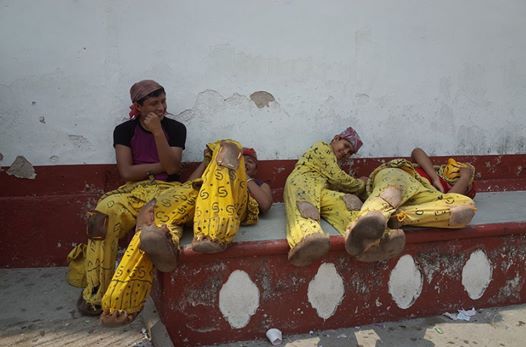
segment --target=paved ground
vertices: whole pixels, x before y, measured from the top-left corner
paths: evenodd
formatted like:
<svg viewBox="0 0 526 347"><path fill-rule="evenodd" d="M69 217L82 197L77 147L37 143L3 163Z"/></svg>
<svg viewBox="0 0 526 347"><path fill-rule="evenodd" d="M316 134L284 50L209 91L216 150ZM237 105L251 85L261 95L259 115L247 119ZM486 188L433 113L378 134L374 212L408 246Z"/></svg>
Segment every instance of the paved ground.
<svg viewBox="0 0 526 347"><path fill-rule="evenodd" d="M155 316L148 309L130 325L124 328L112 329L100 327L97 318L80 317L74 306L81 290L69 286L65 281L65 268L38 268L36 269L0 269L0 346L141 346L148 347L152 345L149 338L152 334L156 346L168 346L165 333L155 321ZM526 346L526 304L499 308L478 310L471 322L453 321L444 316L431 317L344 329L316 332L304 335L284 336L283 346L293 347L322 346L330 347L351 346L375 347L438 346L472 346L521 347ZM244 347L271 346L262 335L262 340L219 345L223 347Z"/></svg>
<svg viewBox="0 0 526 347"><path fill-rule="evenodd" d="M526 346L526 304L508 307L478 310L470 322L454 321L444 316L438 316L381 324L376 324L346 329L331 330L302 335L285 336L281 345L289 347L309 347L313 346L336 347L429 347L433 346L446 347L474 346L479 347L521 347ZM268 341L253 341L219 345L222 347L248 347L271 346Z"/></svg>
<svg viewBox="0 0 526 347"><path fill-rule="evenodd" d="M2 309L0 313L0 346L131 346L147 346L151 345L143 332L144 326L142 319L137 319L127 327L114 329L105 328L100 326L96 317L84 317L79 315L76 309L76 301L80 294L80 289L69 286L65 280L66 268L34 268L32 269L0 269L0 301Z"/></svg>

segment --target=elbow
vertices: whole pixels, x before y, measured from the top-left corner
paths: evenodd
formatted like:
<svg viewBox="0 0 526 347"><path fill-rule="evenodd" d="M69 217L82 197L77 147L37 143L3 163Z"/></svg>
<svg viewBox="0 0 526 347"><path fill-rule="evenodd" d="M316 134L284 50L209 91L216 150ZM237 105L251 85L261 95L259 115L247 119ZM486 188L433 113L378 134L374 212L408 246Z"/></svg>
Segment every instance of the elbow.
<svg viewBox="0 0 526 347"><path fill-rule="evenodd" d="M272 205L272 201L270 200L264 202L260 204L259 205L259 210L261 214L263 214L269 211Z"/></svg>
<svg viewBox="0 0 526 347"><path fill-rule="evenodd" d="M411 153L412 158L413 157L418 153L420 153L424 151L421 148L417 147L413 149Z"/></svg>
<svg viewBox="0 0 526 347"><path fill-rule="evenodd" d="M411 157L413 161L416 161L418 156L420 156L423 152L425 155L425 153L421 148L417 147L413 149L411 153Z"/></svg>
<svg viewBox="0 0 526 347"><path fill-rule="evenodd" d="M127 182L132 181L134 180L134 176L133 178L131 174L128 170L120 169L118 170L119 174L122 179Z"/></svg>
<svg viewBox="0 0 526 347"><path fill-rule="evenodd" d="M166 173L170 175L177 174L179 174L181 170L181 165L179 164L173 164L168 167L164 168Z"/></svg>

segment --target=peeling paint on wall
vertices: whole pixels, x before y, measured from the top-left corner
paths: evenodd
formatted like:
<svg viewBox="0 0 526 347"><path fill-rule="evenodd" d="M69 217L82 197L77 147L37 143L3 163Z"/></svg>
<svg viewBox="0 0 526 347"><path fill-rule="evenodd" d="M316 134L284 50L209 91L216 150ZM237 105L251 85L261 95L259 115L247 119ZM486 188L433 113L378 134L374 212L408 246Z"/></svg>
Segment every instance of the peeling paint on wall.
<svg viewBox="0 0 526 347"><path fill-rule="evenodd" d="M264 91L259 91L255 92L250 95L250 99L255 103L258 108L268 107L270 103L275 101L274 97L271 93Z"/></svg>
<svg viewBox="0 0 526 347"><path fill-rule="evenodd" d="M412 256L408 255L403 255L398 261L395 267L391 272L389 280L389 292L399 308L406 309L411 307L421 294L423 283L422 275L418 268L417 268Z"/></svg>
<svg viewBox="0 0 526 347"><path fill-rule="evenodd" d="M219 308L224 317L228 321L232 328L239 329L245 327L248 323L251 317L256 311L259 306L260 293L257 287L246 272L237 269L236 271L232 272L227 280L222 287L219 294Z"/></svg>
<svg viewBox="0 0 526 347"><path fill-rule="evenodd" d="M479 299L484 293L492 279L492 266L483 250L477 250L472 252L462 271L462 283L470 298L474 300Z"/></svg>
<svg viewBox="0 0 526 347"><path fill-rule="evenodd" d="M308 300L312 307L315 308L319 317L326 320L335 314L337 308L343 300L344 290L343 280L337 271L334 264L330 263L322 263L318 269L317 273L314 278L309 284L308 289Z"/></svg>
<svg viewBox="0 0 526 347"><path fill-rule="evenodd" d="M35 179L36 175L35 171L31 163L23 156L17 156L15 160L7 171L7 174L20 178Z"/></svg>

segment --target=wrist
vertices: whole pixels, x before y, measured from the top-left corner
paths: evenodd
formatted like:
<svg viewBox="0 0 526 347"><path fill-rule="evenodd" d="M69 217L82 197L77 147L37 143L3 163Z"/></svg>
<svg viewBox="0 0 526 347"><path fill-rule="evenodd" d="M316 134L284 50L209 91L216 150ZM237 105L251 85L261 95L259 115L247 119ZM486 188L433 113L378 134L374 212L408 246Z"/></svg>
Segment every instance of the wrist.
<svg viewBox="0 0 526 347"><path fill-rule="evenodd" d="M163 132L162 128L157 128L159 129L152 129L151 132L153 135L153 136L157 137L162 135L163 136L164 136L164 132Z"/></svg>

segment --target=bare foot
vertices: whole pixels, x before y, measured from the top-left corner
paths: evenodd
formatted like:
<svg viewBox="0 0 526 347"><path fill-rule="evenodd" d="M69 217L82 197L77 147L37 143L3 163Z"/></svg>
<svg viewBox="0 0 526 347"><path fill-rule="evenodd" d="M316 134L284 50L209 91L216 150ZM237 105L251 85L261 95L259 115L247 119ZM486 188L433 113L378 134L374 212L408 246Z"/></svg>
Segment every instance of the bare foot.
<svg viewBox="0 0 526 347"><path fill-rule="evenodd" d="M400 254L404 250L406 240L404 231L400 229L395 229L393 230L389 230L388 234L378 241L373 243L369 244L364 251L360 254L356 256L356 259L363 262L374 262L386 260L394 257Z"/></svg>
<svg viewBox="0 0 526 347"><path fill-rule="evenodd" d="M328 253L330 246L329 238L327 235L320 233L315 233L307 236L301 241L293 248L289 250L288 257L289 261L294 265L300 267L307 266L316 260Z"/></svg>
<svg viewBox="0 0 526 347"><path fill-rule="evenodd" d="M351 225L347 230L345 245L346 250L351 256L356 256L363 252L364 248L364 240L371 240L380 239L383 234L386 227L387 221L381 212L371 211L360 217L354 222Z"/></svg>
<svg viewBox="0 0 526 347"><path fill-rule="evenodd" d="M128 314L126 311L118 310L110 314L109 311L104 311L100 316L100 321L102 326L109 327L117 327L129 324L135 319L135 314Z"/></svg>

